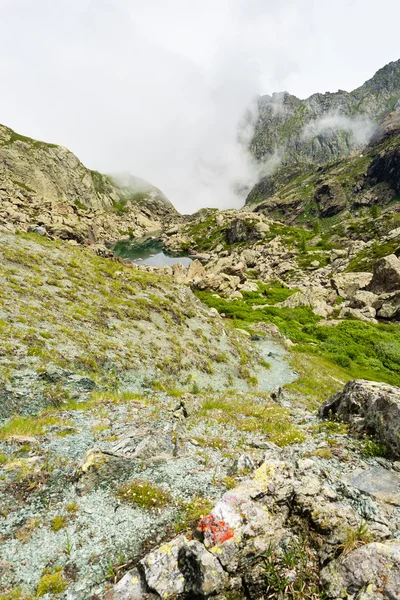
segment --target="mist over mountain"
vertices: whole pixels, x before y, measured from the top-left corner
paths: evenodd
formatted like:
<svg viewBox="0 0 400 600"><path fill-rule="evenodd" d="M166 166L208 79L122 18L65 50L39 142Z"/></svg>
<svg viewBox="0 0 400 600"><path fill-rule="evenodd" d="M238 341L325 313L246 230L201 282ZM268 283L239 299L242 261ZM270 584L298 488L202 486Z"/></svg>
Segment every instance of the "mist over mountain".
<svg viewBox="0 0 400 600"><path fill-rule="evenodd" d="M282 166L303 162L313 164L324 164L350 154L354 149L363 147L370 139L378 121L384 114L393 110L400 98L400 59L381 68L374 76L361 86L350 93L342 90L335 93L315 93L304 101L286 92L260 97L258 103L258 117L250 147L253 154L260 162L269 161L272 157L278 156Z"/></svg>

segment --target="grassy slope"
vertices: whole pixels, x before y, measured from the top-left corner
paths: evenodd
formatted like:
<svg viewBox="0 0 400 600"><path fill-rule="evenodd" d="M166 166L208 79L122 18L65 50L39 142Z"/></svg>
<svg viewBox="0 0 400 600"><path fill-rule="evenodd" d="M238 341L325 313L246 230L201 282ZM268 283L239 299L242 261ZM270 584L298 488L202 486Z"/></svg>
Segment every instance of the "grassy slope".
<svg viewBox="0 0 400 600"><path fill-rule="evenodd" d="M15 236L2 234L0 249L0 329L2 340L0 359L0 372L5 379L16 369L27 367L42 371L50 361L72 370L90 374L108 384L115 382L119 373L125 369L146 370L162 382L169 382L170 386L184 385L190 374L199 374L209 378L216 369L221 376L235 375L244 354L252 365L252 349L239 333L229 328L223 336L223 325L219 319L210 320L189 289L178 286L171 279L140 271L118 262L99 258L89 251L31 234Z"/></svg>
<svg viewBox="0 0 400 600"><path fill-rule="evenodd" d="M283 297L281 288L261 286L258 300L255 293L244 293L244 299L232 301L217 297L207 292L198 292L199 298L209 306L213 307L234 321L237 327L247 327L251 329L252 324L259 322L274 323L283 335L296 343L293 352L308 355L313 355L324 360L326 365L331 365L335 368L340 367L341 371L339 379L363 378L387 382L394 385L400 385L400 333L398 325L370 324L354 320L345 320L336 325L319 325L320 319L309 308L301 307L293 309L270 306L261 309L253 310L252 306L258 303L268 303L268 299ZM318 366L314 364L313 370Z"/></svg>

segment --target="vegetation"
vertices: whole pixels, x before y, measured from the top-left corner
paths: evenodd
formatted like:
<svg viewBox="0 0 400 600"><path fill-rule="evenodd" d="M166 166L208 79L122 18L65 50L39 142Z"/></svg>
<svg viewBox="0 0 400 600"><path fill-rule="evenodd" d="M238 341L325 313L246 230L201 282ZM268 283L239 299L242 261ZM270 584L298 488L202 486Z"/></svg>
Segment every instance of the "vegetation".
<svg viewBox="0 0 400 600"><path fill-rule="evenodd" d="M56 532L62 529L66 526L66 517L64 516L58 515L51 520L51 531Z"/></svg>
<svg viewBox="0 0 400 600"><path fill-rule="evenodd" d="M143 509L152 510L162 508L171 502L171 496L165 489L148 481L142 480L134 480L134 481L126 483L118 487L117 496L122 500Z"/></svg>
<svg viewBox="0 0 400 600"><path fill-rule="evenodd" d="M258 432L268 436L269 440L281 447L295 443L299 443L304 440L304 433L291 422L289 412L275 403L267 403L262 395L254 395L253 401L249 403L248 398L227 394L206 399L203 403L199 416L229 425L237 431L248 432Z"/></svg>
<svg viewBox="0 0 400 600"><path fill-rule="evenodd" d="M37 589L37 596L39 597L43 596L47 594L59 594L65 591L67 587L67 583L65 580L61 569L57 569L53 572L44 572L38 584Z"/></svg>
<svg viewBox="0 0 400 600"><path fill-rule="evenodd" d="M199 520L210 512L213 507L213 502L209 499L199 496L194 496L191 501L186 504L179 512L178 516L175 522L174 527L176 533L189 532L193 532Z"/></svg>
<svg viewBox="0 0 400 600"><path fill-rule="evenodd" d="M373 541L374 537L373 533L369 531L368 525L365 523L361 523L357 528L348 528L346 534L346 539L340 547L342 554L345 555L351 552L361 546L369 543Z"/></svg>
<svg viewBox="0 0 400 600"><path fill-rule="evenodd" d="M264 562L266 583L266 597L272 600L323 600L324 597L319 584L319 569L318 558L316 554L311 548L309 543L305 540L297 542L292 542L286 549L275 548L271 545L263 558Z"/></svg>
<svg viewBox="0 0 400 600"><path fill-rule="evenodd" d="M53 425L66 424L66 421L62 422L59 417L53 415L45 412L40 415L33 417L14 416L0 428L0 440L5 439L10 436L32 436L43 435L46 431L47 428Z"/></svg>
<svg viewBox="0 0 400 600"><path fill-rule="evenodd" d="M355 320L342 321L337 325L319 325L320 318L308 307L284 308L273 306L264 306L255 310L251 307L262 302L259 296L255 298L253 293L243 293L243 299L232 301L218 297L208 292L197 292L198 297L209 306L215 308L233 321L235 326L241 328L251 328L254 323L263 322L275 324L283 335L296 343L293 352L315 355L342 368L339 372L339 379L362 378L383 381L395 385L400 385L400 341L397 324L371 324ZM272 297L276 294L276 286L271 286ZM263 289L262 294L268 296L268 291Z"/></svg>

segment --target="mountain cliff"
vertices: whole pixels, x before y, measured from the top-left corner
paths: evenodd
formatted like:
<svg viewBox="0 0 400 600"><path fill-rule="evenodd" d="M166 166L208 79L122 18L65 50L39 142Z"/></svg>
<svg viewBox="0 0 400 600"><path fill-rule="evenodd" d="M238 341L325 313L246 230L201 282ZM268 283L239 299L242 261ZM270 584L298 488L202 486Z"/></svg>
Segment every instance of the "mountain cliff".
<svg viewBox="0 0 400 600"><path fill-rule="evenodd" d="M85 167L75 155L64 147L35 140L18 134L8 127L0 125L0 227L12 231L18 230L25 231L38 225L44 227L50 235L82 242L112 241L127 233L138 235L160 228L162 221L178 215L171 203L157 188L136 178L112 178Z"/></svg>
<svg viewBox="0 0 400 600"><path fill-rule="evenodd" d="M303 101L287 92L261 96L258 103L259 114L250 148L255 157L262 161L274 155L285 166L300 162L315 164L324 164L345 156L368 141L376 122L380 120L385 113L393 110L400 101L400 59L381 68L374 76L360 87L351 92L340 90L336 93L314 94Z"/></svg>

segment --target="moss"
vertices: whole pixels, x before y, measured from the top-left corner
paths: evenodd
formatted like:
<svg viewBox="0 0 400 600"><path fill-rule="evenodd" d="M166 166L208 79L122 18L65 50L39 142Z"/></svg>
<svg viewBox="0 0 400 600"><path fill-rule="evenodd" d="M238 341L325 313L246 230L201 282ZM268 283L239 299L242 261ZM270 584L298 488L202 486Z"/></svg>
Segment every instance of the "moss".
<svg viewBox="0 0 400 600"><path fill-rule="evenodd" d="M43 596L47 594L60 594L64 592L67 587L67 583L64 578L61 570L57 570L52 573L44 573L41 578L38 584L36 592L38 597Z"/></svg>
<svg viewBox="0 0 400 600"><path fill-rule="evenodd" d="M52 532L56 532L62 529L66 526L66 517L64 516L58 515L51 520L50 525Z"/></svg>

